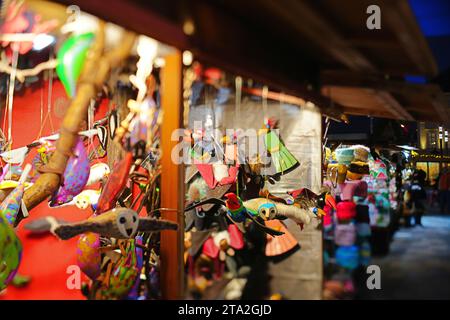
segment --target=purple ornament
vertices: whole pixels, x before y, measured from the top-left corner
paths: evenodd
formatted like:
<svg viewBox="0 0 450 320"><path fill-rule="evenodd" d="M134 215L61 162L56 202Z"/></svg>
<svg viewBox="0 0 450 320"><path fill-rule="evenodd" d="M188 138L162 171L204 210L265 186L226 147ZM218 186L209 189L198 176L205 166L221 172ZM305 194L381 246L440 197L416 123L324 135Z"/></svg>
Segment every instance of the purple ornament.
<svg viewBox="0 0 450 320"><path fill-rule="evenodd" d="M54 207L62 205L69 202L82 191L88 181L90 170L89 161L83 142L79 139L73 152L73 156L71 156L66 167L62 180L62 183L58 191L51 199L50 204L49 202L50 207Z"/></svg>

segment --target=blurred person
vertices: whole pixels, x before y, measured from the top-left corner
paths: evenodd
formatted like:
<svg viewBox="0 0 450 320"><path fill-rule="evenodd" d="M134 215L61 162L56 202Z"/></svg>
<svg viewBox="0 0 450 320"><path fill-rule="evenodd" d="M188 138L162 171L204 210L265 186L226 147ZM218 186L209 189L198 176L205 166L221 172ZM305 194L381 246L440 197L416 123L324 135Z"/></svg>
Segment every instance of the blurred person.
<svg viewBox="0 0 450 320"><path fill-rule="evenodd" d="M410 199L412 206L411 210L414 217L414 222L416 226L422 226L421 220L423 215L425 211L425 204L427 196L425 189L425 180L424 176L422 172L424 170L416 170L413 174L411 183L409 187Z"/></svg>
<svg viewBox="0 0 450 320"><path fill-rule="evenodd" d="M441 213L448 213L449 211L450 201L450 194L449 190L450 184L450 173L447 167L441 171L439 178L438 186L438 190L439 204Z"/></svg>

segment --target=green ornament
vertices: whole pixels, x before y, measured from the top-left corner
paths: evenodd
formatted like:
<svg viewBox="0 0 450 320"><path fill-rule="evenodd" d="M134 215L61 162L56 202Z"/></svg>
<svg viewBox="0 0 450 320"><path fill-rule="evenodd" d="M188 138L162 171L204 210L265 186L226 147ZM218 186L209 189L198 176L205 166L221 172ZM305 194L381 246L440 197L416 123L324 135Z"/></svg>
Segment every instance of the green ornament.
<svg viewBox="0 0 450 320"><path fill-rule="evenodd" d="M16 235L14 230L2 213L0 213L0 290L3 290L14 277L20 264L22 252L22 246L20 241Z"/></svg>
<svg viewBox="0 0 450 320"><path fill-rule="evenodd" d="M72 98L75 96L76 88L76 83L79 77L85 61L87 52L94 38L94 33L84 33L84 34L73 36L67 39L63 44L58 52L57 57L58 63L56 69L57 74L63 85L69 97Z"/></svg>

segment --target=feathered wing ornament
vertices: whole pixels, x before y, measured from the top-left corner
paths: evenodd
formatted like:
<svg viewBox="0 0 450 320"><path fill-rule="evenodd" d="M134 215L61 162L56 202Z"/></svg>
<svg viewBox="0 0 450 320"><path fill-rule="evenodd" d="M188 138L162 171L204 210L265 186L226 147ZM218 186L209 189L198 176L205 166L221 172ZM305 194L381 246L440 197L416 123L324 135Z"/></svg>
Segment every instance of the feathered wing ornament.
<svg viewBox="0 0 450 320"><path fill-rule="evenodd" d="M46 229L50 231L61 239L66 240L83 233L90 232L96 233L102 236L120 239L124 239L133 238L137 232L150 232L166 230L177 230L178 226L176 223L167 220L150 218L140 218L136 212L127 208L115 208L115 209L79 222L71 223L61 223L52 217L42 218L46 221L39 219L27 224L25 228L32 231Z"/></svg>
<svg viewBox="0 0 450 320"><path fill-rule="evenodd" d="M298 242L294 236L289 232L283 222L276 220L270 220L265 222L266 226L282 231L284 234L278 237L271 237L267 236L265 251L265 255L270 257L274 256L278 256L284 254L288 252L297 246L298 246Z"/></svg>
<svg viewBox="0 0 450 320"><path fill-rule="evenodd" d="M275 173L270 175L282 175L287 173L293 170L299 166L299 162L286 147L284 143L278 135L273 129L275 129L277 125L277 121L272 119L268 119L264 126L265 127L258 132L263 137L266 148L270 156L271 160L272 167L275 171Z"/></svg>

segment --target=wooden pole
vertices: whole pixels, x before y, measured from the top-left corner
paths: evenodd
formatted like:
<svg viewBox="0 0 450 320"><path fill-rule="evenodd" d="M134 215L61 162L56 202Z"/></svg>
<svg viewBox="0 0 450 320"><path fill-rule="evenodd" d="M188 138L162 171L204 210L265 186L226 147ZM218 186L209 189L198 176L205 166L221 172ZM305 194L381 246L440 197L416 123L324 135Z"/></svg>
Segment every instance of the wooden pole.
<svg viewBox="0 0 450 320"><path fill-rule="evenodd" d="M183 120L182 87L182 61L180 51L173 53L166 56L165 66L162 70L161 79L161 105L163 113L163 120L161 128L161 143L162 155L161 162L162 166L161 181L161 207L175 209L178 211L161 211L162 218L177 222L179 226L178 232L169 232L165 231L161 232L161 245L160 249L161 263L161 287L163 299L182 299L184 295L184 262L183 258L184 246L184 171L184 166L176 164L171 158L171 154L178 141L172 141L172 133L177 129L182 128Z"/></svg>

